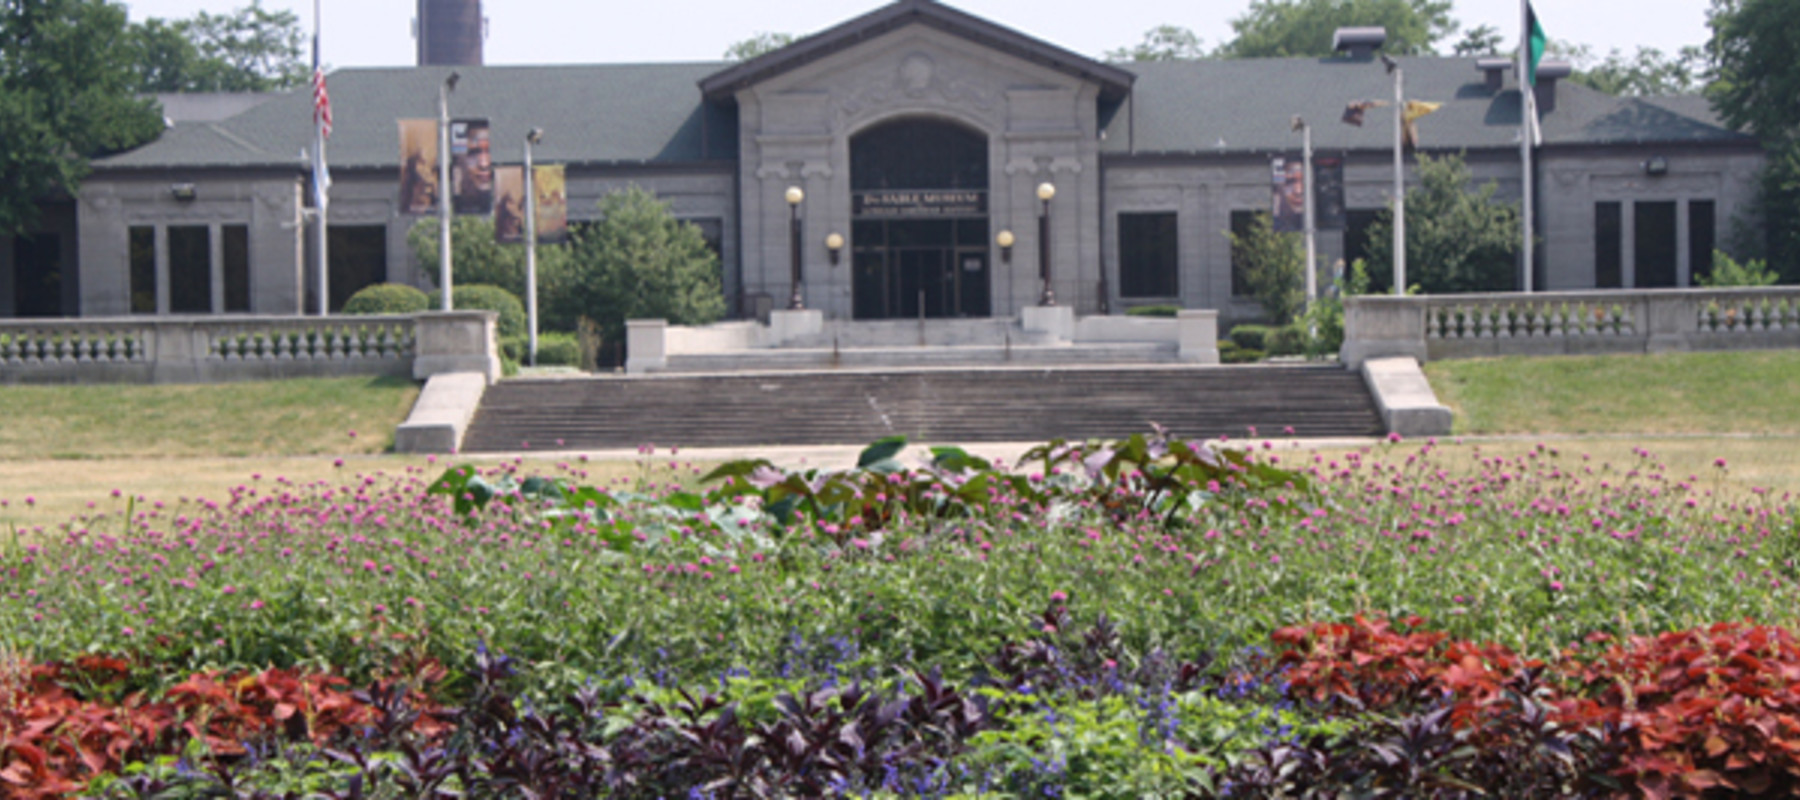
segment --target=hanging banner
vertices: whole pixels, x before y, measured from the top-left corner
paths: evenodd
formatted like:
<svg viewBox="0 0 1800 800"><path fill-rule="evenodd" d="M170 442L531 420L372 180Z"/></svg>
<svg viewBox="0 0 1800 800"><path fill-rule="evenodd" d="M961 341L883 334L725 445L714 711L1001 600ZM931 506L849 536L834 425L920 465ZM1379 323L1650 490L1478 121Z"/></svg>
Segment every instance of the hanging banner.
<svg viewBox="0 0 1800 800"><path fill-rule="evenodd" d="M518 244L524 241L525 212L524 201L524 171L522 166L502 166L494 169L494 225L496 242L503 244Z"/></svg>
<svg viewBox="0 0 1800 800"><path fill-rule="evenodd" d="M435 211L438 200L437 121L430 119L400 119L399 124L400 166L399 210L405 214L429 214Z"/></svg>
<svg viewBox="0 0 1800 800"><path fill-rule="evenodd" d="M1305 197L1304 164L1302 159L1297 157L1274 157L1271 162L1273 231L1279 233L1304 232Z"/></svg>
<svg viewBox="0 0 1800 800"><path fill-rule="evenodd" d="M493 207L494 174L490 154L490 132L488 120L483 119L453 120L450 125L452 203L455 214L487 215L492 213Z"/></svg>
<svg viewBox="0 0 1800 800"><path fill-rule="evenodd" d="M1315 154L1313 164L1315 229L1320 230L1343 230L1346 225L1344 182L1344 160L1342 156L1320 156Z"/></svg>
<svg viewBox="0 0 1800 800"><path fill-rule="evenodd" d="M562 244L569 240L566 177L564 165L534 165L533 176L533 189L537 199L535 211L537 240L539 244Z"/></svg>

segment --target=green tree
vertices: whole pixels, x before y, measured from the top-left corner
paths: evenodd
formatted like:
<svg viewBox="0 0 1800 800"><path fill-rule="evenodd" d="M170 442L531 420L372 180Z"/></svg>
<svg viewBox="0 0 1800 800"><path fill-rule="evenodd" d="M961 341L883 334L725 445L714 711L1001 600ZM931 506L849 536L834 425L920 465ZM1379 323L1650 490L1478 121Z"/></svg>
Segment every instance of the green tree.
<svg viewBox="0 0 1800 800"><path fill-rule="evenodd" d="M523 244L501 244L496 242L493 222L489 217L455 216L452 221L453 281L456 286L490 285L502 288L516 297L525 298L525 248ZM537 256L537 283L540 306L540 329L573 332L576 327L576 318L553 311L548 300L562 293L568 285L570 248L566 245L539 245ZM407 242L421 269L433 286L438 285L440 274L439 241L440 228L436 216L419 219L408 231Z"/></svg>
<svg viewBox="0 0 1800 800"><path fill-rule="evenodd" d="M1429 294L1512 290L1516 283L1516 255L1522 232L1518 210L1514 205L1495 200L1497 185L1491 181L1476 188L1464 158L1457 154L1436 158L1420 153L1417 162L1418 185L1408 190L1405 196L1407 275L1410 284ZM1368 261L1376 270L1392 263L1392 210L1384 210L1370 227Z"/></svg>
<svg viewBox="0 0 1800 800"><path fill-rule="evenodd" d="M1274 233L1269 215L1258 213L1248 231L1242 235L1226 232L1233 250L1233 263L1242 265L1245 285L1275 326L1281 326L1293 321L1305 307L1303 238L1298 233Z"/></svg>
<svg viewBox="0 0 1800 800"><path fill-rule="evenodd" d="M305 48L306 35L293 11L265 9L259 0L225 15L202 11L189 20L168 21L152 18L133 28L132 39L142 92L255 92L289 90L307 85L310 71Z"/></svg>
<svg viewBox="0 0 1800 800"><path fill-rule="evenodd" d="M1690 93L1700 90L1705 71L1705 54L1699 46L1689 46L1670 56L1655 48L1639 47L1633 56L1628 57L1615 49L1604 58L1585 64L1578 62L1571 81L1616 96L1643 96Z"/></svg>
<svg viewBox="0 0 1800 800"><path fill-rule="evenodd" d="M1156 26L1145 33L1143 41L1137 45L1108 51L1104 57L1107 61L1120 62L1168 61L1177 60L1197 60L1207 57L1200 38L1189 29L1178 26L1165 24Z"/></svg>
<svg viewBox="0 0 1800 800"><path fill-rule="evenodd" d="M623 342L626 319L659 318L677 325L707 324L722 317L726 309L718 274L718 261L696 226L676 219L665 204L648 191L635 186L606 196L599 202L602 220L576 231L571 243L570 285L556 300L567 318L589 317L599 324L604 342Z"/></svg>
<svg viewBox="0 0 1800 800"><path fill-rule="evenodd" d="M1712 81L1705 91L1721 118L1734 129L1751 133L1762 140L1767 156L1751 223L1761 231L1761 241L1746 242L1746 256L1763 255L1781 271L1784 282L1800 281L1800 5L1787 0L1714 0L1709 19L1714 33L1706 48L1713 65Z"/></svg>
<svg viewBox="0 0 1800 800"><path fill-rule="evenodd" d="M729 46L724 53L724 58L729 61L746 61L782 48L792 43L796 37L791 34L775 32L760 32L749 38L735 43Z"/></svg>
<svg viewBox="0 0 1800 800"><path fill-rule="evenodd" d="M0 234L16 234L35 224L40 200L58 194L75 195L92 157L135 147L156 137L162 129L161 114L153 102L133 95L134 77L125 8L102 0L0 0Z"/></svg>
<svg viewBox="0 0 1800 800"><path fill-rule="evenodd" d="M1464 32L1463 38L1453 46L1453 53L1458 56L1479 56L1497 54L1504 38L1494 26L1484 24Z"/></svg>
<svg viewBox="0 0 1800 800"><path fill-rule="evenodd" d="M1453 34L1459 26L1451 16L1451 0L1252 0L1248 11L1230 22L1237 36L1220 49L1219 55L1233 58L1331 56L1334 33L1340 26L1384 26L1387 32L1386 52L1404 55L1432 54L1435 43Z"/></svg>

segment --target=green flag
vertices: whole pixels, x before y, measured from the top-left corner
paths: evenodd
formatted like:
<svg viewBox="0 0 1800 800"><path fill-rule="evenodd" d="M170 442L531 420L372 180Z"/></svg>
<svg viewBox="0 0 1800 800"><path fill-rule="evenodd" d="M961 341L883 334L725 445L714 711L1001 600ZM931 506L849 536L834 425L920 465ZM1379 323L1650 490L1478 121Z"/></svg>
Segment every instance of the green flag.
<svg viewBox="0 0 1800 800"><path fill-rule="evenodd" d="M1536 17L1534 10L1527 1L1526 10L1526 45L1527 49L1525 81L1527 86L1535 87L1538 66L1544 55L1548 40Z"/></svg>

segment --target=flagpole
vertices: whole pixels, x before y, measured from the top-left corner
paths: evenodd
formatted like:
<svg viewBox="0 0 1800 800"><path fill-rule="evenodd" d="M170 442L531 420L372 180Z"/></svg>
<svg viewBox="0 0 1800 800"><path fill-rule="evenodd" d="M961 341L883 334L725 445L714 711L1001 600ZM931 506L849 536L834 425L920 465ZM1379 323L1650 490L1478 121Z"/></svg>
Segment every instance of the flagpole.
<svg viewBox="0 0 1800 800"><path fill-rule="evenodd" d="M1522 286L1525 293L1534 292L1534 263L1533 240L1534 219L1533 206L1534 191L1533 148L1535 108L1534 76L1530 74L1531 46L1531 16L1529 0L1521 0L1521 26L1522 34L1517 72L1521 96L1521 210L1522 242L1521 246Z"/></svg>
<svg viewBox="0 0 1800 800"><path fill-rule="evenodd" d="M1389 61L1394 78L1395 106L1394 171L1393 282L1393 295L1406 295L1406 252L1403 143L1404 127L1403 71L1396 62Z"/></svg>
<svg viewBox="0 0 1800 800"><path fill-rule="evenodd" d="M315 96L314 116L315 120L314 160L315 206L317 221L315 232L315 250L317 254L317 273L318 313L321 317L329 315L329 282L328 223L329 186L323 179L326 162L324 120L317 107L317 100ZM315 10L315 26L313 40L313 53L314 81L319 80L319 72L322 68L320 50L320 0L314 0Z"/></svg>

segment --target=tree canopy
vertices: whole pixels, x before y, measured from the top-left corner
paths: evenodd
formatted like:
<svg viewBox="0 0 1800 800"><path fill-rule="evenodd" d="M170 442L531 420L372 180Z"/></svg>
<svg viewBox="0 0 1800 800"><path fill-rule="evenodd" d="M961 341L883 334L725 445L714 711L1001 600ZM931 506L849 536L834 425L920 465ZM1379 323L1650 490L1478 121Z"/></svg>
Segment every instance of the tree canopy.
<svg viewBox="0 0 1800 800"><path fill-rule="evenodd" d="M1188 28L1166 24L1155 26L1144 34L1144 40L1137 45L1108 51L1104 56L1106 60L1117 62L1134 62L1184 60L1198 60L1208 56L1202 46L1202 40Z"/></svg>
<svg viewBox="0 0 1800 800"><path fill-rule="evenodd" d="M1727 125L1762 138L1768 155L1757 203L1767 241L1749 243L1765 246L1770 263L1778 265L1785 281L1800 281L1800 5L1789 0L1714 0L1710 16L1713 35L1706 48L1714 66L1713 80L1706 93Z"/></svg>
<svg viewBox="0 0 1800 800"><path fill-rule="evenodd" d="M794 41L796 37L792 34L776 32L759 32L753 36L730 45L723 54L727 61L746 61L786 46Z"/></svg>
<svg viewBox="0 0 1800 800"><path fill-rule="evenodd" d="M1429 294L1512 290L1516 287L1517 254L1522 232L1517 206L1495 200L1497 184L1490 182L1471 192L1472 175L1461 155L1447 155L1435 158L1420 152L1417 164L1418 185L1408 190L1405 197L1408 281ZM1370 269L1380 271L1392 263L1392 209L1382 211L1368 231Z"/></svg>
<svg viewBox="0 0 1800 800"><path fill-rule="evenodd" d="M102 0L0 0L0 178L0 234L22 233L36 223L39 200L60 193L75 195L91 157L131 148L155 137L162 129L161 116L153 102L134 95L135 77L126 11L122 6Z"/></svg>
<svg viewBox="0 0 1800 800"><path fill-rule="evenodd" d="M1230 22L1237 36L1220 48L1219 55L1231 58L1325 56L1333 54L1333 33L1342 26L1384 26L1387 32L1386 52L1401 55L1431 54L1437 42L1453 34L1460 26L1451 16L1451 0L1252 0L1249 10Z"/></svg>
<svg viewBox="0 0 1800 800"><path fill-rule="evenodd" d="M305 47L306 35L293 11L263 9L260 0L227 14L212 14L201 10L194 18L171 21L153 18L133 27L131 36L142 92L256 92L294 89L306 85L309 72Z"/></svg>
<svg viewBox="0 0 1800 800"><path fill-rule="evenodd" d="M675 218L666 204L644 189L635 186L608 195L600 201L601 221L575 229L570 246L570 269L567 288L550 302L563 318L589 317L599 324L605 342L623 341L626 319L659 318L676 325L708 324L723 316L725 309L716 255L708 248L698 227Z"/></svg>

